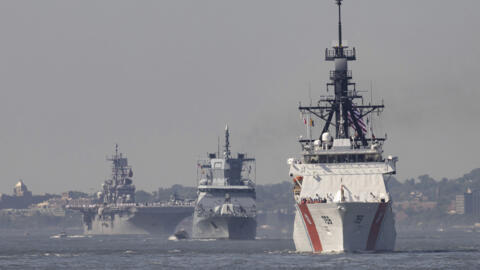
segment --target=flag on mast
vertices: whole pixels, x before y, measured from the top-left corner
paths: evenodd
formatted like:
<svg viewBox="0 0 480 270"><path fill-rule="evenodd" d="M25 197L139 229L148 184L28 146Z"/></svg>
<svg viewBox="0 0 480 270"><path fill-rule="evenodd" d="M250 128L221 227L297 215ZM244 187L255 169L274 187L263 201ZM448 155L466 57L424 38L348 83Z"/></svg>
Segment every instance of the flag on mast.
<svg viewBox="0 0 480 270"><path fill-rule="evenodd" d="M348 115L348 120L350 124L350 126L354 129L356 129L355 125L353 120L355 119L361 129L364 134L367 133L367 129L366 125L361 117L361 115L357 107L353 106L353 116L354 118L352 120L352 116L349 110Z"/></svg>

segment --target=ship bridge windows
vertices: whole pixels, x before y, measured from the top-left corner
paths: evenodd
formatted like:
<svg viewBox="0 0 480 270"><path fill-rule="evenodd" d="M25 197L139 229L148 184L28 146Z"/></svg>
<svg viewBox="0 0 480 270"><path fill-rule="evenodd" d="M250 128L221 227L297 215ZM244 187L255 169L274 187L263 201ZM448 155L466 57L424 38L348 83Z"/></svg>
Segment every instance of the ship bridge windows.
<svg viewBox="0 0 480 270"><path fill-rule="evenodd" d="M213 178L220 179L222 179L226 177L227 176L226 172L228 171L221 169L213 169Z"/></svg>
<svg viewBox="0 0 480 270"><path fill-rule="evenodd" d="M366 162L378 162L383 161L381 155L379 154L370 154L365 156Z"/></svg>
<svg viewBox="0 0 480 270"><path fill-rule="evenodd" d="M361 154L323 154L305 155L304 158L305 163L310 164L343 163L352 163L375 162L382 162L383 160L381 155L377 153L363 153Z"/></svg>

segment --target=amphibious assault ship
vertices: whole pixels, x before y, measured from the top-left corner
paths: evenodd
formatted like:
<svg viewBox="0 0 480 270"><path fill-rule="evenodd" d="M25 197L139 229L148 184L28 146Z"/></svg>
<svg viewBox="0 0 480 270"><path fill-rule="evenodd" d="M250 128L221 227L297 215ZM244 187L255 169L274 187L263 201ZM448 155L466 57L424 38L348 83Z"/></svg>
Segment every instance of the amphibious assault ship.
<svg viewBox="0 0 480 270"><path fill-rule="evenodd" d="M199 161L197 166L198 196L196 203L193 221L193 238L224 239L254 239L256 235L255 172L255 159L251 158L247 158L246 154L237 153L237 157L231 157L229 138L229 130L227 125L225 132L225 144L223 156L220 156L220 151L208 154L208 159Z"/></svg>
<svg viewBox="0 0 480 270"><path fill-rule="evenodd" d="M342 40L341 10L342 0L337 0L339 19L338 28L339 36L338 43L325 51L325 60L334 62L335 69L330 72L330 80L326 89L334 94L322 97L317 104L308 106L299 106L306 127L307 137L299 139L302 149L301 158L289 158L290 174L294 182L293 193L296 203L293 238L297 251L310 252L384 250L394 250L396 234L392 209L392 200L386 185L390 175L395 174L397 158L390 156L384 159L382 147L386 138L379 138L374 136L371 120L367 118L373 112L381 113L385 105L364 104L355 83L351 81L352 73L348 68L348 62L356 60L356 49L345 46ZM318 140L313 137L315 118L323 119L325 123L317 135ZM333 128L334 134L330 133ZM368 138L368 128L370 133Z"/></svg>
<svg viewBox="0 0 480 270"><path fill-rule="evenodd" d="M118 145L115 146L115 154L107 160L112 162L112 174L110 179L106 180L102 186L102 190L97 195L97 203L86 205L67 205L67 208L81 211L83 214L84 234L153 234L169 236L174 233L176 227L182 220L191 216L194 209L194 201L181 200L173 195L170 201L151 203L135 203L135 187L132 180L133 174L132 168L128 164L128 158L118 151Z"/></svg>

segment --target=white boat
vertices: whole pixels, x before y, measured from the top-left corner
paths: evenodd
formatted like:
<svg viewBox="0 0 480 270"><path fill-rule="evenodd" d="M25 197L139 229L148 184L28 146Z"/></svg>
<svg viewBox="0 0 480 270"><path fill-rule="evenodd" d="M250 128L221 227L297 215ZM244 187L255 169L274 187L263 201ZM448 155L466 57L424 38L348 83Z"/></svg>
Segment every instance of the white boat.
<svg viewBox="0 0 480 270"><path fill-rule="evenodd" d="M67 233L62 231L61 233L57 234L51 236L50 238L54 239L67 238L68 235L66 234Z"/></svg>
<svg viewBox="0 0 480 270"><path fill-rule="evenodd" d="M172 235L168 238L168 240L173 241L175 241L187 239L189 238L189 236L188 232L184 229L181 229L177 231Z"/></svg>
<svg viewBox="0 0 480 270"><path fill-rule="evenodd" d="M377 138L373 133L372 121L366 118L373 112L381 113L385 105L366 104L351 80L352 74L348 67L348 62L356 60L356 48L349 48L342 43L341 7L342 0L337 0L339 15L339 39L333 48L326 50L325 56L327 61L333 61L336 69L330 72L330 81L326 87L334 95L322 97L317 104L299 107L306 125L307 137L299 140L302 147L301 158L289 158L290 174L294 182L294 195L297 209L294 224L293 238L297 251L310 252L391 251L395 246L396 234L394 218L392 211L392 200L387 188L387 183L390 175L395 174L397 158L390 156L384 159L382 146L387 138ZM316 117L322 119L325 123L318 132L318 139L314 138Z"/></svg>

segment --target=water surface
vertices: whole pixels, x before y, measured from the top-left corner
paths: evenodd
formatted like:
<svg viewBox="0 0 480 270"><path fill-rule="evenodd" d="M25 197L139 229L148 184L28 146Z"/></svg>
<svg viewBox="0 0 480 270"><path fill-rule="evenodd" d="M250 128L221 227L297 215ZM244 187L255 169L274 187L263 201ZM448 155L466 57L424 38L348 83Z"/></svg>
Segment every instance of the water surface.
<svg viewBox="0 0 480 270"><path fill-rule="evenodd" d="M435 232L431 233L417 232L402 232L398 234L396 251L388 253L344 254L301 254L294 251L293 241L284 239L245 241L210 240L204 241L191 240L177 241L169 241L163 238L148 236L93 236L71 235L66 238L50 238L50 235L11 235L5 233L0 236L0 269L7 269L206 269L340 269L480 269L480 233L470 232Z"/></svg>

